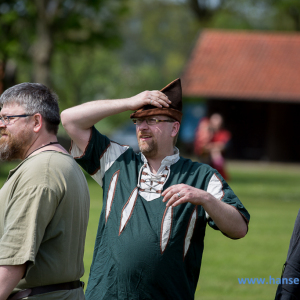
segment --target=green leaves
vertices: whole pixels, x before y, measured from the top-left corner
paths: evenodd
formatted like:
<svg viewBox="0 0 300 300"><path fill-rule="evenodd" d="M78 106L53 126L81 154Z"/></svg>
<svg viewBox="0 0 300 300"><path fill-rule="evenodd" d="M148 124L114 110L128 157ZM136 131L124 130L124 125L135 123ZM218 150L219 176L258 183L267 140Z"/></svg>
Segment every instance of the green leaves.
<svg viewBox="0 0 300 300"><path fill-rule="evenodd" d="M116 47L120 45L121 41L119 27L119 17L123 15L126 7L126 1L118 0L37 0L33 1L25 0L8 0L6 1L0 0L0 58L5 64L6 58L12 58L17 60L22 58L34 66L33 77L34 81L42 82L51 86L50 77L51 64L53 54L61 49L66 50L73 46L94 46L97 44L101 44L106 47Z"/></svg>

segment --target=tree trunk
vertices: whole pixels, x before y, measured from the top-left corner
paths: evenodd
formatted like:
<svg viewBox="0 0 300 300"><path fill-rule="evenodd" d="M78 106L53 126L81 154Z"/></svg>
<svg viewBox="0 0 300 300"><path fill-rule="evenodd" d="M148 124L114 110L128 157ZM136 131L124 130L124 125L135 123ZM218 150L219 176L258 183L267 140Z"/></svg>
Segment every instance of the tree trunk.
<svg viewBox="0 0 300 300"><path fill-rule="evenodd" d="M5 67L5 60L1 60L3 61L0 61L0 96L4 91L4 83Z"/></svg>
<svg viewBox="0 0 300 300"><path fill-rule="evenodd" d="M190 0L190 4L193 12L194 12L199 21L203 21L209 19L211 17L211 13L207 7L206 9L204 5L202 8L199 4L198 0Z"/></svg>
<svg viewBox="0 0 300 300"><path fill-rule="evenodd" d="M33 47L32 56L34 68L34 72L33 77L34 81L41 83L51 88L51 78L50 70L51 62L53 51L53 38L51 32L51 27L48 21L47 22L46 4L43 0L39 0L37 5L38 13L38 17L36 27L37 25L37 39Z"/></svg>
<svg viewBox="0 0 300 300"><path fill-rule="evenodd" d="M220 0L218 5L216 7L212 8L209 4L210 1L208 0L189 0L190 5L192 10L195 14L197 18L200 22L206 22L210 21L216 12L217 10L221 8L223 4L223 0Z"/></svg>

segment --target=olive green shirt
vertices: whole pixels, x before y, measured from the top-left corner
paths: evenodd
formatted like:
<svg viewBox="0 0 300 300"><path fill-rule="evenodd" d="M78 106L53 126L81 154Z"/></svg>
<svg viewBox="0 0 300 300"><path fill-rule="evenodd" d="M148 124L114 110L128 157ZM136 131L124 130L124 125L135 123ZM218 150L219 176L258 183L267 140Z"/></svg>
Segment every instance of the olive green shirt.
<svg viewBox="0 0 300 300"><path fill-rule="evenodd" d="M0 265L17 265L27 263L27 269L24 277L13 291L34 287L74 281L80 279L84 272L83 259L85 238L88 221L89 207L89 193L87 183L84 175L72 157L66 154L54 151L44 151L28 158L21 162L14 170L10 171L7 181L0 190ZM69 299L84 299L82 287L68 291L61 291L32 296L27 299L58 299L62 300Z"/></svg>

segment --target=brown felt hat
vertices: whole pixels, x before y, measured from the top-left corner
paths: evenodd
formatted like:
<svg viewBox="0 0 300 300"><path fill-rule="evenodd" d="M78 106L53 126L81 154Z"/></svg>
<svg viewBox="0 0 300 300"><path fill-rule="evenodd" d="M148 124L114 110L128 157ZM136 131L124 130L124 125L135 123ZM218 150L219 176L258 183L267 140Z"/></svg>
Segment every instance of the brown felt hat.
<svg viewBox="0 0 300 300"><path fill-rule="evenodd" d="M157 115L165 115L170 117L180 122L182 118L182 95L181 82L179 78L170 83L165 87L161 91L168 97L171 102L168 107L164 107L160 108L152 105L146 105L136 111L130 115L130 118L139 118L152 116Z"/></svg>

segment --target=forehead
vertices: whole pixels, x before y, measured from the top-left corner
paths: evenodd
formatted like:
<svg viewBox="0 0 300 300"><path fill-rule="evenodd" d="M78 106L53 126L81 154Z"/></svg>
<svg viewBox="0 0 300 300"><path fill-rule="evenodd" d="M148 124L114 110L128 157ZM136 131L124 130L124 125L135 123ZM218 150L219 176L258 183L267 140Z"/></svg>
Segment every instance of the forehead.
<svg viewBox="0 0 300 300"><path fill-rule="evenodd" d="M24 111L25 111L23 107L16 103L5 103L1 109L0 113L2 114L0 115L4 115L19 114L24 113Z"/></svg>

